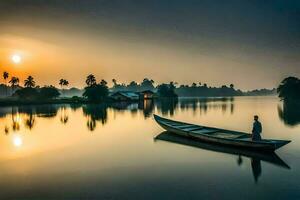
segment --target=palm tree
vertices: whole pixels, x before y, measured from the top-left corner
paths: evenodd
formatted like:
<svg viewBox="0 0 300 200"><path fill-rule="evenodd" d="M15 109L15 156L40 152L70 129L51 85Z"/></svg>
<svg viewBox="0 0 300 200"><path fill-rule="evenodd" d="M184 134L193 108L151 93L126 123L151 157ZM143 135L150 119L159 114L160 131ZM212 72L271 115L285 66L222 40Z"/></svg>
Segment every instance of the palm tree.
<svg viewBox="0 0 300 200"><path fill-rule="evenodd" d="M64 84L64 79L60 79L59 82L59 84L61 87L62 88Z"/></svg>
<svg viewBox="0 0 300 200"><path fill-rule="evenodd" d="M117 84L117 80L116 79L112 79L112 81L115 87Z"/></svg>
<svg viewBox="0 0 300 200"><path fill-rule="evenodd" d="M63 86L68 86L69 84L69 82L65 79L60 79L59 84L61 86L62 92L63 94Z"/></svg>
<svg viewBox="0 0 300 200"><path fill-rule="evenodd" d="M12 89L13 89L17 86L19 85L19 78L17 77L11 77L11 80L9 82L11 85Z"/></svg>
<svg viewBox="0 0 300 200"><path fill-rule="evenodd" d="M8 76L9 78L9 73L5 71L3 73L3 78L5 81L5 85L7 86L7 82ZM6 97L7 95L8 91L7 93L7 87L6 88Z"/></svg>
<svg viewBox="0 0 300 200"><path fill-rule="evenodd" d="M35 82L33 77L32 76L28 76L26 80L24 82L24 86L28 88L32 88L35 87Z"/></svg>
<svg viewBox="0 0 300 200"><path fill-rule="evenodd" d="M103 78L100 83L101 85L106 86L107 84L107 80L106 82Z"/></svg>
<svg viewBox="0 0 300 200"><path fill-rule="evenodd" d="M68 86L69 84L69 82L65 79L63 83L64 86Z"/></svg>
<svg viewBox="0 0 300 200"><path fill-rule="evenodd" d="M86 84L89 86L95 85L96 83L96 79L94 75L92 74L91 74L87 76L86 80Z"/></svg>

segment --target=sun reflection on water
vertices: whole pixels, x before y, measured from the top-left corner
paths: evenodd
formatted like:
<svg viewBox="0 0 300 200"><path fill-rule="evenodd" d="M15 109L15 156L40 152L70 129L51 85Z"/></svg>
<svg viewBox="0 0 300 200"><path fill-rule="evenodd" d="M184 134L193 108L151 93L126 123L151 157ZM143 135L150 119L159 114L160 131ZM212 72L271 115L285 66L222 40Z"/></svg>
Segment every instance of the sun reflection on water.
<svg viewBox="0 0 300 200"><path fill-rule="evenodd" d="M13 145L16 147L21 147L23 143L23 141L21 137L19 136L14 136L13 139Z"/></svg>

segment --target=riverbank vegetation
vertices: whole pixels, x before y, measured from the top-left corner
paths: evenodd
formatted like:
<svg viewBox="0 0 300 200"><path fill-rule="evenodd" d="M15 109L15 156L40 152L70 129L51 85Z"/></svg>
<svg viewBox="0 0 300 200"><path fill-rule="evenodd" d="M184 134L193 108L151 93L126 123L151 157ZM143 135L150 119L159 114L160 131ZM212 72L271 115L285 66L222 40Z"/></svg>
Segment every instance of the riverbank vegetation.
<svg viewBox="0 0 300 200"><path fill-rule="evenodd" d="M278 106L279 117L284 121L286 125L294 126L298 125L300 121L300 79L296 77L287 77L281 82L277 89L278 95L283 101L283 102L282 106Z"/></svg>
<svg viewBox="0 0 300 200"><path fill-rule="evenodd" d="M95 103L113 100L109 97L114 93L119 92L132 92L140 94L144 91L150 91L154 92L153 98L166 98L189 97L217 97L226 96L230 97L234 96L259 95L273 95L276 89L263 89L244 92L235 88L234 84L230 84L229 86L223 85L220 87L213 87L201 82L197 83L193 83L190 85L180 85L176 82L156 84L154 80L145 77L140 83L132 81L128 84L123 83L119 83L116 79L112 79L110 88L107 81L102 79L99 83L93 74L88 75L85 82L86 86L84 89L72 88L67 88L70 84L68 80L61 78L58 82L60 89L52 85L41 86L37 85L33 76L29 76L22 82L18 77L12 76L7 72L3 72L2 78L4 83L0 85L0 104L14 104L18 103L23 104L50 103L48 102L61 103L69 102L80 103ZM286 93L286 88L282 86L279 89L284 96ZM286 82L290 83L291 79Z"/></svg>
<svg viewBox="0 0 300 200"><path fill-rule="evenodd" d="M300 79L299 79L295 77L287 77L289 78L285 78L280 84L277 89L278 94L281 99L287 102L298 101L300 100Z"/></svg>

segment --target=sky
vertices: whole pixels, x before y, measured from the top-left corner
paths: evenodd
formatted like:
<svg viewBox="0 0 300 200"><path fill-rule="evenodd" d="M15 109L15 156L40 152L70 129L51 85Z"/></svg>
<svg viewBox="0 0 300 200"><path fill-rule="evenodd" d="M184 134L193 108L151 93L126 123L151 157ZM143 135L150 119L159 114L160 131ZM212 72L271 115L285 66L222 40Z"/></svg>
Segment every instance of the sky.
<svg viewBox="0 0 300 200"><path fill-rule="evenodd" d="M176 81L180 84L203 83L214 86L228 85L232 83L238 88L245 90L277 87L281 80L288 76L300 76L300 1L296 0L185 0L75 0L0 0L0 72L7 71L14 76L18 76L22 81L29 75L33 75L38 85L58 85L58 80L65 77L70 83L70 87L84 87L86 75L93 73L98 80L105 79L110 82L113 78L120 82L129 83L132 79L139 82L146 77L155 80L156 84L164 82ZM21 62L17 64L10 59L14 55L21 56Z"/></svg>

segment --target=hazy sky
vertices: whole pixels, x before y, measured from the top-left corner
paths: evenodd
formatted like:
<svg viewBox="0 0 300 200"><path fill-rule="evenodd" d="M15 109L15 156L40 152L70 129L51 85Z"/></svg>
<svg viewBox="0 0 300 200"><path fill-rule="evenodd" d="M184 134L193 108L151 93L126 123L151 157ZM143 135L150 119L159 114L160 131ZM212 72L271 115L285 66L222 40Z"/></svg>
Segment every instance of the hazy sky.
<svg viewBox="0 0 300 200"><path fill-rule="evenodd" d="M86 76L91 73L95 74L98 80L105 79L109 81L114 78L121 82L128 82L132 80L140 81L145 77L153 78L157 83L173 81L190 85L193 82L200 82L215 86L233 83L239 88L248 89L267 87L275 87L285 77L291 75L300 77L300 1L296 0L203 0L80 0L0 0L0 71L7 70L13 75L18 76L23 80L28 74L33 75L39 85L50 84L57 85L60 78L67 78L72 86L82 87ZM22 63L14 64L11 60L12 54L19 54L22 58Z"/></svg>

